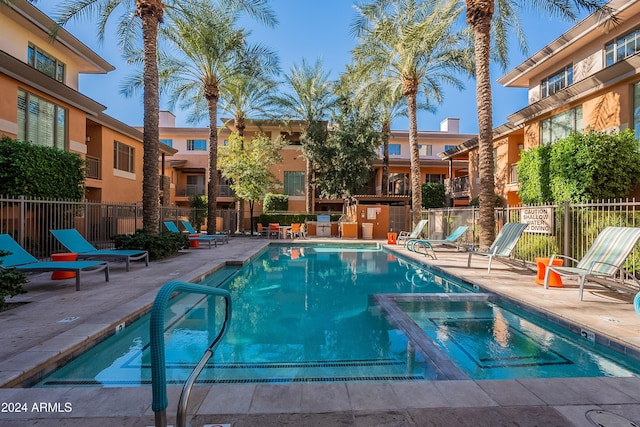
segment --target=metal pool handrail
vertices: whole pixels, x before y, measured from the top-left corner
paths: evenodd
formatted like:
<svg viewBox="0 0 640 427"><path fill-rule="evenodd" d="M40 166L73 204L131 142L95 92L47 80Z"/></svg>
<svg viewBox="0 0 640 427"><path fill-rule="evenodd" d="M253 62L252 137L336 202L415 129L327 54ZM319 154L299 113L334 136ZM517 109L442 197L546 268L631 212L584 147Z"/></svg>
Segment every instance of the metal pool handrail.
<svg viewBox="0 0 640 427"><path fill-rule="evenodd" d="M192 293L206 294L214 296L222 296L225 300L225 318L221 330L206 350L199 362L188 378L183 388L178 407L176 423L178 427L186 427L186 408L192 386L208 360L213 354L214 348L226 333L231 316L231 297L228 291L216 288L212 288L187 282L171 281L162 286L156 297L151 310L150 333L151 366L152 376L152 409L155 415L155 427L167 427L166 409L168 404L166 385L166 374L164 336L165 312L168 302L172 294L178 291Z"/></svg>

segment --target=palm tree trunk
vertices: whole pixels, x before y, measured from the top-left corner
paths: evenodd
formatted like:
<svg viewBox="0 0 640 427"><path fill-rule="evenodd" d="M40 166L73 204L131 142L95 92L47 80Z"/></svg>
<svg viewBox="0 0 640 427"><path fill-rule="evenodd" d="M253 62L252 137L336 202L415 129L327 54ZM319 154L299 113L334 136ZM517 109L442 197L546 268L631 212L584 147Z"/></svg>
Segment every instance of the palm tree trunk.
<svg viewBox="0 0 640 427"><path fill-rule="evenodd" d="M313 165L311 160L307 159L306 166L306 186L305 191L306 209L306 213L312 213L314 209L313 208L314 203L313 202L313 198L314 198L312 181Z"/></svg>
<svg viewBox="0 0 640 427"><path fill-rule="evenodd" d="M480 191L479 197L480 205L479 217L480 233L480 248L485 249L491 245L495 237L495 221L494 210L495 204L494 161L492 131L492 99L490 73L489 65L490 61L490 24L494 9L494 0L467 0L467 23L471 25L474 31L474 50L476 65L476 89L479 131L479 165Z"/></svg>
<svg viewBox="0 0 640 427"><path fill-rule="evenodd" d="M160 5L158 8L148 8L138 11L142 22L142 31L144 46L144 64L143 73L144 85L143 104L144 108L143 131L143 184L142 188L143 228L153 234L158 234L160 230L159 205L159 173L158 169L159 149L159 101L157 55L157 37L158 25L162 18L162 9Z"/></svg>
<svg viewBox="0 0 640 427"><path fill-rule="evenodd" d="M382 190L381 194L385 196L389 195L388 194L389 180L389 139L391 130L391 126L389 122L385 122L382 126L383 144L383 154L382 177Z"/></svg>
<svg viewBox="0 0 640 427"><path fill-rule="evenodd" d="M421 177L419 153L417 134L417 82L405 81L404 84L405 89L403 94L407 97L407 101L409 120L409 133L410 155L411 184L412 200L412 228L422 219L422 200Z"/></svg>
<svg viewBox="0 0 640 427"><path fill-rule="evenodd" d="M244 200L237 199L236 203L237 217L237 223L236 232L242 234L244 233L244 225L245 205ZM242 139L241 148L244 152L244 130L246 126L245 121L243 117L236 117L234 120L235 124L238 134Z"/></svg>
<svg viewBox="0 0 640 427"><path fill-rule="evenodd" d="M219 93L217 88L205 88L205 98L207 99L209 111L209 129L210 127L209 142L210 146L209 151L209 171L208 194L208 206L207 229L208 234L216 234L217 200L218 178L217 156L218 158L217 147L217 108Z"/></svg>

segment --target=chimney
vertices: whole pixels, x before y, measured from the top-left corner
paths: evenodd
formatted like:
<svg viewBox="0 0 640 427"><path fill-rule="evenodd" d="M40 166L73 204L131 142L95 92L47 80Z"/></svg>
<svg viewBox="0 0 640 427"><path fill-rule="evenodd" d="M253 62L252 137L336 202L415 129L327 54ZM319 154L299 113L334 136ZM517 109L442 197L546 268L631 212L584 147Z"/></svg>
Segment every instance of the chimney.
<svg viewBox="0 0 640 427"><path fill-rule="evenodd" d="M159 127L175 127L175 122L176 116L172 113L169 111L160 111L159 114Z"/></svg>
<svg viewBox="0 0 640 427"><path fill-rule="evenodd" d="M443 132L450 133L459 134L459 125L460 119L458 118L447 118L441 122L440 125L440 131Z"/></svg>

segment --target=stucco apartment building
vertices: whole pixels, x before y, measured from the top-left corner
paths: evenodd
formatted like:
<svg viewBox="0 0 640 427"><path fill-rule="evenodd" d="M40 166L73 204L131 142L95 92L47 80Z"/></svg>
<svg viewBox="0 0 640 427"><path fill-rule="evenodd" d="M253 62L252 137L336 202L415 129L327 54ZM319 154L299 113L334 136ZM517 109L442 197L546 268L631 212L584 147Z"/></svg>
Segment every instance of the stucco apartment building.
<svg viewBox="0 0 640 427"><path fill-rule="evenodd" d="M171 201L179 206L188 206L193 195L205 195L208 178L208 127L175 127L176 116L168 111L160 111L160 140L178 151L164 163L164 174L170 177ZM249 119L244 134L246 139L250 139L260 132L274 139L282 136L288 143L282 150L283 161L272 167L272 172L278 182L270 191L288 195L290 212L305 212L304 188L306 164L302 154L300 139L301 130L299 122L286 123L260 121L259 125ZM443 120L440 131L421 131L418 136L421 164L421 178L423 182L443 182L448 178L467 174L467 161L443 161L437 155L473 137L472 135L459 133L459 119L450 119ZM408 196L410 187L410 151L407 131L393 131L389 143L389 195ZM382 151L378 160L374 162L374 172L367 190L369 195L382 195ZM313 203L316 212L342 212L344 200L331 200L315 197ZM221 209L234 207L233 192L222 178L217 201ZM224 126L218 132L218 147L223 146L234 131L233 121L223 119ZM255 205L254 215L261 214L261 206ZM249 212L246 208L245 227L249 226Z"/></svg>
<svg viewBox="0 0 640 427"><path fill-rule="evenodd" d="M55 22L30 3L23 0L15 0L9 5L0 2L0 134L79 154L86 162L86 199L92 201L137 203L142 201L142 163L143 153L141 132L103 113L106 107L78 92L79 75L85 73L106 74L115 68L63 28L59 28L52 39L51 32ZM170 155L176 151L169 147L161 146L161 152Z"/></svg>
<svg viewBox="0 0 640 427"><path fill-rule="evenodd" d="M499 79L499 83L507 87L528 88L528 106L508 116L507 122L493 130L495 163L496 167L495 192L504 202L512 205L519 203L516 167L522 150L553 142L568 135L572 131L586 131L590 129L600 131L634 129L640 137L640 17L640 2L633 0L613 0L607 4L615 10L618 21L615 25L602 23L597 14L590 15ZM445 160L469 159L469 177L452 181L449 190L451 195L458 200L467 200L479 193L477 139L471 139L440 156Z"/></svg>

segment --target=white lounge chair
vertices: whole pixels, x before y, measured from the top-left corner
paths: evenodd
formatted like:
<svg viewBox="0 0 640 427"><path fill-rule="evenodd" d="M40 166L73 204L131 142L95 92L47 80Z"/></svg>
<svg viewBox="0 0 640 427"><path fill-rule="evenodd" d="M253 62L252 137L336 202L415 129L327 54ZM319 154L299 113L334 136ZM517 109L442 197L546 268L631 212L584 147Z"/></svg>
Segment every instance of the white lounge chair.
<svg viewBox="0 0 640 427"><path fill-rule="evenodd" d="M614 280L623 267L625 261L640 239L640 228L630 227L605 227L598 235L595 240L580 261L566 256L555 254L551 256L545 275L544 286L547 290L551 271L555 272L563 276L573 276L579 278L579 299L583 300L583 291L585 280L591 279L602 284L599 280L605 279L614 286ZM576 263L575 267L553 265L553 260L557 258L567 259ZM618 284L625 286L623 282L618 281Z"/></svg>

